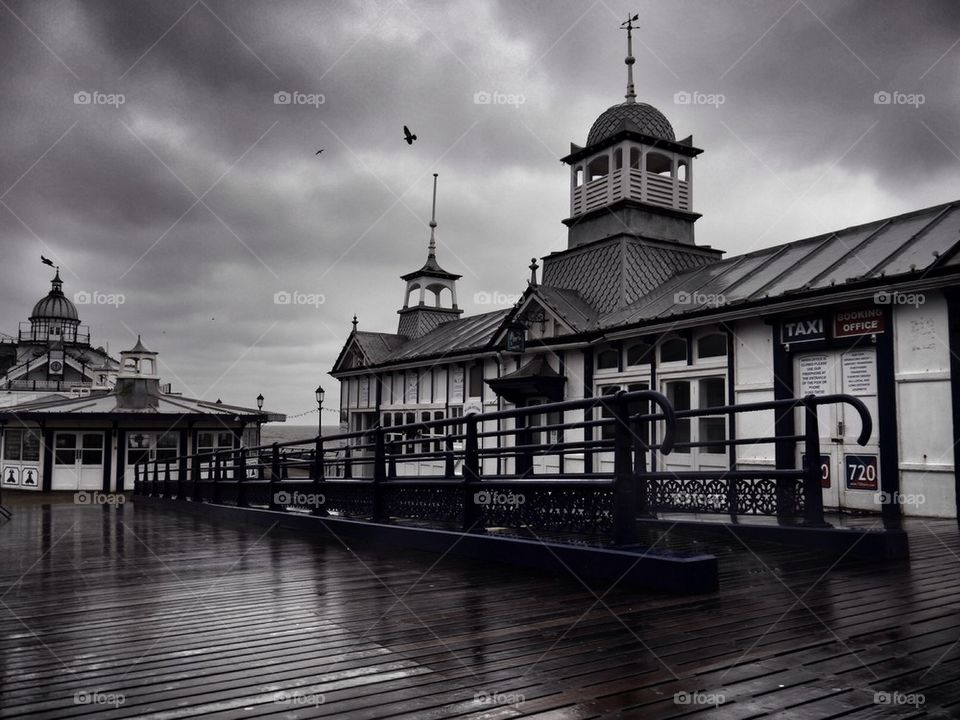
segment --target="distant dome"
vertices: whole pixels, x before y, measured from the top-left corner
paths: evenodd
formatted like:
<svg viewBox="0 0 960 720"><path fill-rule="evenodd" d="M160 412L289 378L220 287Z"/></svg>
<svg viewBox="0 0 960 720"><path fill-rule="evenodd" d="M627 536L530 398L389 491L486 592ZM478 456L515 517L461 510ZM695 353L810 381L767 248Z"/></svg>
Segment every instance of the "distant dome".
<svg viewBox="0 0 960 720"><path fill-rule="evenodd" d="M65 296L62 291L62 282L58 273L52 282L52 288L46 296L36 303L29 318L31 320L40 320L55 319L75 321L79 321L78 313L74 303Z"/></svg>
<svg viewBox="0 0 960 720"><path fill-rule="evenodd" d="M671 124L661 112L649 104L633 102L627 102L612 106L602 113L593 124L589 132L587 140L587 147L592 146L608 138L620 130L624 121L629 121L637 132L656 138L675 142L675 135Z"/></svg>

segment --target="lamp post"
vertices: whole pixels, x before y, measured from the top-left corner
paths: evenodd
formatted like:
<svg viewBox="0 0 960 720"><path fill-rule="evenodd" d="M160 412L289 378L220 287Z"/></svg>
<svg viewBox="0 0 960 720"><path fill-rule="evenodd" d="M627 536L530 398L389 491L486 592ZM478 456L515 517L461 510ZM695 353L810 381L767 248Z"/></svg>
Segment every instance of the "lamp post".
<svg viewBox="0 0 960 720"><path fill-rule="evenodd" d="M316 400L318 404L318 436L322 435L322 417L323 401L325 393L323 387L318 385L315 392Z"/></svg>
<svg viewBox="0 0 960 720"><path fill-rule="evenodd" d="M255 446L261 444L261 426L262 424L260 415L257 419L257 434ZM258 411L262 411L263 406L264 402L264 397L261 392L257 397L256 400Z"/></svg>

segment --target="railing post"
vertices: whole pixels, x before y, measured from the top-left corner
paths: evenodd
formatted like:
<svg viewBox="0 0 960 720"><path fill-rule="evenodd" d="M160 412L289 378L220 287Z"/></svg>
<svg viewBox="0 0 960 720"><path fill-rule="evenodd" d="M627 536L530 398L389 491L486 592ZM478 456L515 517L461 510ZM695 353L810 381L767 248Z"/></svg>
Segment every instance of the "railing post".
<svg viewBox="0 0 960 720"><path fill-rule="evenodd" d="M383 483L387 479L385 430L381 427L377 427L374 432L375 437L374 448L374 460L372 477L372 518L374 522L383 522L385 513L384 502L384 490ZM348 467L345 463L345 478Z"/></svg>
<svg viewBox="0 0 960 720"><path fill-rule="evenodd" d="M455 477L455 467L454 442L451 436L453 433L448 431L446 436L444 439L444 478L451 479Z"/></svg>
<svg viewBox="0 0 960 720"><path fill-rule="evenodd" d="M633 427L634 436L633 469L637 491L636 512L640 515L651 518L656 518L656 511L651 506L649 494L650 493L649 484L650 480L647 476L647 453L649 449L647 441L647 431L649 427L649 422L638 418Z"/></svg>
<svg viewBox="0 0 960 720"><path fill-rule="evenodd" d="M351 461L352 454L351 447L348 440L347 444L345 445L344 456L344 473L343 475L344 479L352 479L353 476L352 471L352 459Z"/></svg>
<svg viewBox="0 0 960 720"><path fill-rule="evenodd" d="M141 481L141 463L137 462L134 466L134 494L135 496L143 494L143 491Z"/></svg>
<svg viewBox="0 0 960 720"><path fill-rule="evenodd" d="M281 479L281 465L279 444L276 442L272 444L271 453L271 464L270 475L268 485L268 506L270 510L278 510L282 509L276 502L277 487Z"/></svg>
<svg viewBox="0 0 960 720"><path fill-rule="evenodd" d="M214 504L220 504L220 484L222 480L222 468L221 453L219 450L214 453L214 464L212 476L211 502Z"/></svg>
<svg viewBox="0 0 960 720"><path fill-rule="evenodd" d="M169 460L165 461L164 486L164 493L163 498L170 498L170 465Z"/></svg>
<svg viewBox="0 0 960 720"><path fill-rule="evenodd" d="M247 507L248 503L246 495L245 483L246 479L247 451L245 447L241 447L235 456L233 473L236 486L236 503L238 507Z"/></svg>
<svg viewBox="0 0 960 720"><path fill-rule="evenodd" d="M313 472L313 478L316 485L323 482L325 478L324 457L323 441L321 436L318 436L315 442Z"/></svg>
<svg viewBox="0 0 960 720"><path fill-rule="evenodd" d="M529 426L530 420L530 416L518 415L515 419L515 426L514 441L516 446L529 446L532 442L532 434ZM515 450L515 473L517 477L527 477L531 474L533 466L532 455L532 451L528 448L519 451Z"/></svg>
<svg viewBox="0 0 960 720"><path fill-rule="evenodd" d="M196 453L190 457L190 468L192 487L192 499L196 502L202 502L201 479L201 470L202 462L199 457Z"/></svg>
<svg viewBox="0 0 960 720"><path fill-rule="evenodd" d="M156 497L160 497L161 496L159 492L160 485L159 478L159 463L156 461L153 462L154 467L152 487L152 495Z"/></svg>
<svg viewBox="0 0 960 720"><path fill-rule="evenodd" d="M402 447L402 443L394 438L389 444L387 476L390 478L397 478L397 457L399 453L399 449Z"/></svg>
<svg viewBox="0 0 960 720"><path fill-rule="evenodd" d="M465 417L465 435L462 490L462 501L463 511L462 528L465 532L470 530L482 522L482 517L478 510L474 495L479 490L480 474L480 465L478 431L478 418L474 413Z"/></svg>
<svg viewBox="0 0 960 720"><path fill-rule="evenodd" d="M810 395L804 398L802 405L805 412L805 468L803 485L804 489L804 525L814 527L829 527L824 519L821 480L819 425L817 415L817 407L814 396Z"/></svg>
<svg viewBox="0 0 960 720"><path fill-rule="evenodd" d="M614 426L614 480L613 503L613 524L614 542L618 545L627 545L636 543L638 539L636 511L637 505L637 494L631 459L631 433L628 404L624 397L625 391L620 391L613 397L604 401L611 402Z"/></svg>

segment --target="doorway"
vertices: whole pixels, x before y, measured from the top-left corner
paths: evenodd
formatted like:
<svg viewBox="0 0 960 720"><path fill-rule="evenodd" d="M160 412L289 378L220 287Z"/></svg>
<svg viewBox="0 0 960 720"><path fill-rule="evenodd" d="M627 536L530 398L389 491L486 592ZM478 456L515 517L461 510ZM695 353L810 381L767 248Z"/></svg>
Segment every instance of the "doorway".
<svg viewBox="0 0 960 720"><path fill-rule="evenodd" d="M54 460L51 489L55 491L98 490L103 487L104 450L104 432L57 431L54 436Z"/></svg>

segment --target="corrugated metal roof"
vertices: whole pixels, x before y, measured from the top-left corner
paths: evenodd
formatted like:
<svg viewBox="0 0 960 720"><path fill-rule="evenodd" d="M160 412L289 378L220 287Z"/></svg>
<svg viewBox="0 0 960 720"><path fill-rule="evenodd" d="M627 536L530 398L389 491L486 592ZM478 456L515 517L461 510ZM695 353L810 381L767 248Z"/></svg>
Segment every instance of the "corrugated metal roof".
<svg viewBox="0 0 960 720"><path fill-rule="evenodd" d="M762 301L800 292L821 290L851 283L893 278L928 271L935 265L956 266L957 260L951 253L960 241L960 202L953 202L814 237L737 256L680 274L625 309L600 317L599 326L606 328L692 313L723 306Z"/></svg>
<svg viewBox="0 0 960 720"><path fill-rule="evenodd" d="M159 394L156 398L158 407L134 408L120 407L118 401L118 391L93 392L89 396L76 398L59 396L54 399L47 398L2 408L2 412L26 414L30 413L83 414L142 414L155 415L162 414L176 416L188 414L193 415L229 416L244 415L270 415L271 421L286 420L284 415L268 411L201 400L175 395Z"/></svg>
<svg viewBox="0 0 960 720"><path fill-rule="evenodd" d="M356 340L362 351L372 364L376 364L385 360L394 351L407 342L407 337L395 334L381 333L362 331L357 331L355 335Z"/></svg>
<svg viewBox="0 0 960 720"><path fill-rule="evenodd" d="M447 322L423 336L407 343L389 355L388 360L394 362L483 348L491 339L510 310L499 310Z"/></svg>

